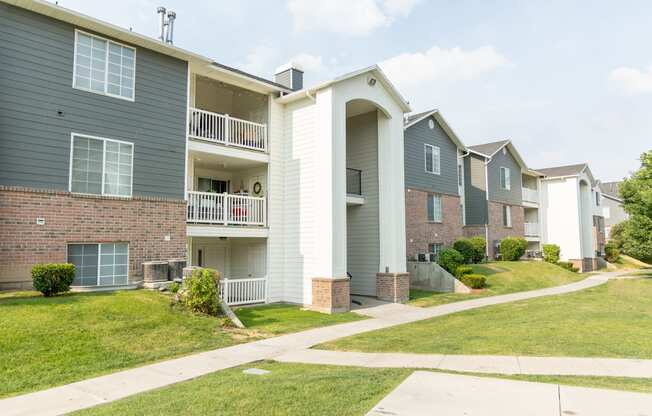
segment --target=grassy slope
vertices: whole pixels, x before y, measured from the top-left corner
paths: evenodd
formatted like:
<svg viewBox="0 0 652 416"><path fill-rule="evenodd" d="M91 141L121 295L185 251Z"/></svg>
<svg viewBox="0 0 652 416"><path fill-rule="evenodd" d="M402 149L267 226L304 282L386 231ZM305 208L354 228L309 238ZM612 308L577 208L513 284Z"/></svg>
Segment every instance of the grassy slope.
<svg viewBox="0 0 652 416"><path fill-rule="evenodd" d="M300 310L297 306L273 305L237 310L238 315L249 325L248 331L225 330L221 328L217 319L205 316L197 316L170 306L169 297L156 292L142 290L91 294L72 294L50 298L36 297L32 292L0 294L0 397L41 389L192 352L218 348L263 337L315 327L361 319L357 314L328 315Z"/></svg>
<svg viewBox="0 0 652 416"><path fill-rule="evenodd" d="M482 297L531 290L571 283L583 279L583 275L571 272L555 265L543 262L525 261L518 262L496 262L479 265L473 265L474 273L486 275L488 288L478 293L469 294L439 293L417 290L411 290L409 303L415 306L425 307Z"/></svg>
<svg viewBox="0 0 652 416"><path fill-rule="evenodd" d="M194 380L139 395L110 404L86 410L75 414L92 415L207 415L211 414L228 415L291 415L295 416L346 415L363 415L409 375L412 371L403 369L383 369L272 363L263 362L213 373ZM272 372L263 376L246 375L241 372L248 367L262 368Z"/></svg>
<svg viewBox="0 0 652 416"><path fill-rule="evenodd" d="M361 351L429 353L550 356L652 358L652 344L649 337L652 332L652 278L611 281L605 285L575 293L553 296L478 309L366 333L325 344L319 348Z"/></svg>

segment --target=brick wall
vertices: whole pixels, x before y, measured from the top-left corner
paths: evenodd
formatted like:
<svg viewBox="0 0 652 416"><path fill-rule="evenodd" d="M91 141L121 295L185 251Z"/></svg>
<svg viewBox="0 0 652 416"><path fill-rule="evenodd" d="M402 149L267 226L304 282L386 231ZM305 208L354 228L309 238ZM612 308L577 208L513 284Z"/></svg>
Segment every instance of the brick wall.
<svg viewBox="0 0 652 416"><path fill-rule="evenodd" d="M312 303L309 308L317 311L327 313L333 313L346 312L350 310L350 279L348 278L312 278Z"/></svg>
<svg viewBox="0 0 652 416"><path fill-rule="evenodd" d="M428 222L427 213L427 197L429 193L424 191L413 189L407 189L405 194L406 206L406 241L407 245L406 249L408 258L415 256L419 253L427 253L430 243L441 243L445 246L450 246L456 240L463 236L463 232L461 218L460 197L442 194L442 223L434 223Z"/></svg>
<svg viewBox="0 0 652 416"><path fill-rule="evenodd" d="M129 273L131 282L142 280L142 265L144 261L164 260L186 257L186 201L154 198L122 198L74 195L67 192L11 187L0 187L0 287L11 288L31 286L30 270L33 264L44 262L65 262L67 255L67 243L129 242ZM37 218L45 218L45 225L36 225ZM170 236L170 240L165 242L165 236Z"/></svg>
<svg viewBox="0 0 652 416"><path fill-rule="evenodd" d="M405 303L409 300L410 278L410 273L378 273L376 279L376 295L379 300L397 303Z"/></svg>
<svg viewBox="0 0 652 416"><path fill-rule="evenodd" d="M495 255L494 251L493 242L496 240L501 240L506 237L524 237L524 208L521 206L511 205L511 217L512 227L507 227L503 226L502 203L489 201L488 206L488 217L489 221L488 226L488 239L487 243L489 250L489 258L493 259Z"/></svg>

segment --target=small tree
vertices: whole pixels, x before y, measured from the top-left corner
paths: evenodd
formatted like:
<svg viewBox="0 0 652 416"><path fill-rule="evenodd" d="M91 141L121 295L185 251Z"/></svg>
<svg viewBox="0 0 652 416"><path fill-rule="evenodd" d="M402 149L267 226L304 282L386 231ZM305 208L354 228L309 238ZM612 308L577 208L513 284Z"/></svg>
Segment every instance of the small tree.
<svg viewBox="0 0 652 416"><path fill-rule="evenodd" d="M38 264L34 266L31 271L33 281L33 285L36 290L41 292L46 297L69 291L70 287L74 280L75 272L75 265L67 263L60 264Z"/></svg>
<svg viewBox="0 0 652 416"><path fill-rule="evenodd" d="M453 247L456 250L464 257L464 262L468 264L473 263L474 259L474 248L471 242L467 239L463 238L464 239L459 239L454 242Z"/></svg>
<svg viewBox="0 0 652 416"><path fill-rule="evenodd" d="M520 259L525 253L527 246L527 242L524 238L518 237L508 237L501 240L499 249L501 254L502 260L509 261L516 261Z"/></svg>
<svg viewBox="0 0 652 416"><path fill-rule="evenodd" d="M606 244L604 248L605 252L605 258L608 262L613 263L617 262L620 256L620 251L616 244L615 243L610 241Z"/></svg>
<svg viewBox="0 0 652 416"><path fill-rule="evenodd" d="M558 263L560 258L560 247L555 244L543 244L543 258L546 262L554 264Z"/></svg>
<svg viewBox="0 0 652 416"><path fill-rule="evenodd" d="M652 219L646 217L641 215L635 215L625 222L622 237L622 252L643 262L652 263Z"/></svg>
<svg viewBox="0 0 652 416"><path fill-rule="evenodd" d="M625 226L627 221L623 221L611 227L609 237L611 242L613 242L618 249L622 250L623 242L623 234Z"/></svg>
<svg viewBox="0 0 652 416"><path fill-rule="evenodd" d="M485 237L476 236L468 239L473 247L473 263L478 263L482 262L485 258L486 254L486 250L487 246Z"/></svg>
<svg viewBox="0 0 652 416"><path fill-rule="evenodd" d="M191 276L185 280L183 293L181 295L182 304L194 312L210 315L216 315L218 310L219 302L219 292L218 288L220 274L215 270L205 268L194 270Z"/></svg>
<svg viewBox="0 0 652 416"><path fill-rule="evenodd" d="M446 249L442 250L439 256L438 264L446 270L454 276L458 267L464 264L464 258L461 253L451 247Z"/></svg>

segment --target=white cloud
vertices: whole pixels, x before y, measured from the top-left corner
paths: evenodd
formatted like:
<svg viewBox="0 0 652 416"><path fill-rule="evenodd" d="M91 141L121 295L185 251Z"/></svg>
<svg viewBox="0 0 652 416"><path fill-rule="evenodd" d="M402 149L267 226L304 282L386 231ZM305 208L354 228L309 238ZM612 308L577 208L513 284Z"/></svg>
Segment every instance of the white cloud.
<svg viewBox="0 0 652 416"><path fill-rule="evenodd" d="M317 56L305 53L302 53L292 57L289 61L301 67L305 71L315 72L319 72L325 69L324 67L323 60L321 56Z"/></svg>
<svg viewBox="0 0 652 416"><path fill-rule="evenodd" d="M611 72L609 77L610 81L619 87L625 93L630 95L652 93L652 65L647 70L647 71L629 67L621 67L617 68Z"/></svg>
<svg viewBox="0 0 652 416"><path fill-rule="evenodd" d="M414 7L421 0L292 0L288 0L287 5L294 22L294 29L299 32L310 31L324 31L334 33L357 36L365 35L380 27L386 27L392 24L395 18L408 16Z"/></svg>
<svg viewBox="0 0 652 416"><path fill-rule="evenodd" d="M424 52L404 53L381 62L381 66L391 80L401 87L408 87L434 81L448 81L471 80L504 65L508 62L506 57L499 53L490 45L467 51L457 47L448 49L434 46Z"/></svg>
<svg viewBox="0 0 652 416"><path fill-rule="evenodd" d="M264 45L260 45L251 50L251 52L246 55L244 62L236 66L247 72L260 76L269 77L279 63L278 60L278 52L276 48Z"/></svg>

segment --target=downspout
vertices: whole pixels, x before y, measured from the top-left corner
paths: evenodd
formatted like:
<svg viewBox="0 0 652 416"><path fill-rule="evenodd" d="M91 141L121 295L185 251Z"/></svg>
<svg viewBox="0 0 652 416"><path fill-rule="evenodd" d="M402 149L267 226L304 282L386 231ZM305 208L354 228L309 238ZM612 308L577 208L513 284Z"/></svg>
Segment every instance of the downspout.
<svg viewBox="0 0 652 416"><path fill-rule="evenodd" d="M485 224L485 238L487 243L486 246L486 255L489 259L489 243L490 245L489 236L489 230L488 226L489 218L489 194L488 171L488 164L492 161L492 157L490 155L487 160L484 164L485 170L485 180L486 198L487 220Z"/></svg>

